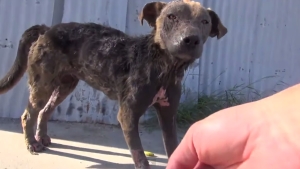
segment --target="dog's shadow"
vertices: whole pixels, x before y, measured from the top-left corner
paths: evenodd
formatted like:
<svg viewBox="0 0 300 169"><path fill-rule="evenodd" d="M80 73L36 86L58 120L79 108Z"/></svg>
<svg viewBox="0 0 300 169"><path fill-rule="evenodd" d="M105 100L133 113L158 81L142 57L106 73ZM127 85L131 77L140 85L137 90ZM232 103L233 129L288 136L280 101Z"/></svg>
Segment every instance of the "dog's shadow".
<svg viewBox="0 0 300 169"><path fill-rule="evenodd" d="M67 145L55 143L52 143L50 147L43 153L45 153L53 155L66 157L75 159L80 160L92 162L97 164L90 166L86 168L101 169L130 169L134 168L134 164L121 164L110 162L103 160L85 156L74 154L67 153L59 151L52 150L52 148L65 149L94 153L104 154L109 155L121 156L131 158L130 154L125 154L121 153L113 152L102 150L98 150L86 148L78 147ZM166 167L160 166L156 166L155 163L151 162L150 161L150 166L151 164L152 168L159 169L163 169ZM157 157L153 160L156 162L167 163L166 159L157 158Z"/></svg>

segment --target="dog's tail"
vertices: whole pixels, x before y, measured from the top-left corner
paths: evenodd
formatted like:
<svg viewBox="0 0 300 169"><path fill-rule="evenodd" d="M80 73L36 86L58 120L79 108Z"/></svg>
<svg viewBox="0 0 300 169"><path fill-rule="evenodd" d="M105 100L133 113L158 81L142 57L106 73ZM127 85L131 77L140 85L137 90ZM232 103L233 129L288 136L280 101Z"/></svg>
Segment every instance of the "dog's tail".
<svg viewBox="0 0 300 169"><path fill-rule="evenodd" d="M45 25L35 25L26 30L23 34L19 42L19 45L16 58L13 65L9 71L5 76L5 77L0 80L0 94L6 93L6 92L12 88L17 84L24 74L27 68L27 64L29 51L32 44L34 42L37 40L40 34L44 34L50 28Z"/></svg>

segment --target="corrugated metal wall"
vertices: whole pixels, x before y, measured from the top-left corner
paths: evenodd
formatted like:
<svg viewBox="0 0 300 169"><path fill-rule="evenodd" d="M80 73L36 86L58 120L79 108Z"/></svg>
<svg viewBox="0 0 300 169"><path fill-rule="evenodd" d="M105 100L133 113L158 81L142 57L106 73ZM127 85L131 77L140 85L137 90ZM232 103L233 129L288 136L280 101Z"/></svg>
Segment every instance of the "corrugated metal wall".
<svg viewBox="0 0 300 169"><path fill-rule="evenodd" d="M35 24L44 24L51 25L54 17L54 12L55 0L0 0L0 53L1 57L0 66L0 77L2 77L8 72L14 61L16 56L19 41L22 34L26 29ZM28 96L28 90L26 85L26 81L27 77L24 76L20 82L10 91L0 96L0 117L8 117L19 118L23 112L27 104Z"/></svg>
<svg viewBox="0 0 300 169"><path fill-rule="evenodd" d="M222 91L226 89L230 89L237 85L243 84L249 87L248 93L250 97L247 99L251 100L251 93L253 93L253 88L264 97L292 85L300 82L300 76L296 73L300 71L299 62L300 64L300 49L299 42L300 34L298 32L300 28L300 24L297 20L300 10L300 1L292 0L280 1L282 0L260 0L244 1L234 0L218 1L204 0L203 4L207 7L210 7L217 12L229 31L225 37L219 41L215 39L210 39L206 45L203 57L200 61L200 80L199 91L207 94L211 94L218 90Z"/></svg>
<svg viewBox="0 0 300 169"><path fill-rule="evenodd" d="M241 1L235 0L219 1L201 0L202 4L207 7L211 7L220 17L222 21L229 31L227 35L220 40L215 39L209 39L204 49L203 57L194 63L188 71L184 79L184 88L182 100L188 97L194 98L199 94L211 94L230 89L237 85L246 86L244 91L251 101L253 88L263 96L267 96L275 91L281 90L300 81L300 77L295 73L300 71L298 55L300 48L297 42L299 38L298 30L300 25L297 21L300 8L300 1L290 0L282 1L278 0L252 1ZM2 78L14 62L19 39L24 30L33 25L43 23L50 25L62 22L76 21L81 22L94 22L109 25L132 35L146 33L151 30L147 24L141 26L137 18L139 12L148 0L122 0L116 1L106 0L3 0L0 3L0 47L1 59L0 74ZM108 124L117 124L116 116L118 109L117 102L109 100L102 92L95 90L81 81L75 90L56 110L51 119L60 120L86 122L100 122ZM8 117L19 118L27 104L28 92L25 76L17 86L7 93L0 96L0 117ZM148 117L146 115L142 120Z"/></svg>

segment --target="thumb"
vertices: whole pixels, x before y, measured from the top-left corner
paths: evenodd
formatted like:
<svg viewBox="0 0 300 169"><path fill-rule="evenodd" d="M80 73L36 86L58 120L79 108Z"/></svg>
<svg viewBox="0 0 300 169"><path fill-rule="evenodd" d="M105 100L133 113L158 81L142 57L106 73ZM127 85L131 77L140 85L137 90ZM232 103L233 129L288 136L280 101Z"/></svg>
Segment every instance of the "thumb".
<svg viewBox="0 0 300 169"><path fill-rule="evenodd" d="M192 125L187 132L181 142L171 156L167 165L166 169L194 169L197 165L197 168L202 165L201 162L199 162L198 156L194 147L193 138L193 137L196 127L199 132L200 124L199 122Z"/></svg>

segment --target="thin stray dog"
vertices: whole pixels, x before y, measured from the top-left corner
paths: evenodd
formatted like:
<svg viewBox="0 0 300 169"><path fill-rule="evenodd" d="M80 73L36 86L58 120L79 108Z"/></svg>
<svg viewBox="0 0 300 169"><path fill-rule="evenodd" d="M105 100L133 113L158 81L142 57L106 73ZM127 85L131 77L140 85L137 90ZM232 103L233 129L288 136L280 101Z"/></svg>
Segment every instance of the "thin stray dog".
<svg viewBox="0 0 300 169"><path fill-rule="evenodd" d="M0 82L0 95L13 88L27 70L30 95L27 107L21 118L26 146L30 152L39 152L44 150L45 146L49 146L51 142L50 138L47 134L47 122L55 107L61 103L75 88L79 80L83 80L92 87L103 92L111 99L119 101L119 110L117 118L120 124L127 144L132 156L135 168L150 169L149 163L144 153L138 131L138 121L150 105L156 109L162 131L166 154L169 158L178 144L176 129L176 114L181 94L181 81L188 66L201 56L204 44L208 37L215 37L219 39L227 33L227 28L223 26L218 16L213 10L205 8L198 2L190 0L177 0L168 3L162 2L155 2L147 3L143 8L139 18L142 25L144 20L153 28L151 33L144 35L133 37L113 28L93 23L63 23L50 27L43 25L35 25L24 32L20 41L16 59L12 67L5 77ZM37 129L35 134L33 128L37 121Z"/></svg>

